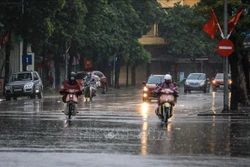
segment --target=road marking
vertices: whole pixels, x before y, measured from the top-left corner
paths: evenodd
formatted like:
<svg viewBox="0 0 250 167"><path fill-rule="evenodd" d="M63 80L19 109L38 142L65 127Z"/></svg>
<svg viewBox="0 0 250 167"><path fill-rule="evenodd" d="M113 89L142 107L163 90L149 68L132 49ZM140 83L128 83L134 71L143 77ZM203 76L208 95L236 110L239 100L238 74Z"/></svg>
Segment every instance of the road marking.
<svg viewBox="0 0 250 167"><path fill-rule="evenodd" d="M219 49L228 50L232 50L232 46L219 46Z"/></svg>

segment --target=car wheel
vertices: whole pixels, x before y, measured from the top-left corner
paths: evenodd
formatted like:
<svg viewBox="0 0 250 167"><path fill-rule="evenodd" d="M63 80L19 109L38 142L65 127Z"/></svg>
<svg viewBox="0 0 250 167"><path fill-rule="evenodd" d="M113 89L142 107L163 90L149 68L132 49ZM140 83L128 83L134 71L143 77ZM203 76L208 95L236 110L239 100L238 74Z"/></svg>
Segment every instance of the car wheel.
<svg viewBox="0 0 250 167"><path fill-rule="evenodd" d="M191 93L191 90L188 90L189 93Z"/></svg>
<svg viewBox="0 0 250 167"><path fill-rule="evenodd" d="M187 93L187 91L188 90L184 89L184 93Z"/></svg>
<svg viewBox="0 0 250 167"><path fill-rule="evenodd" d="M202 91L205 93L207 93L207 90L205 89Z"/></svg>
<svg viewBox="0 0 250 167"><path fill-rule="evenodd" d="M9 96L7 96L5 97L6 101L10 101L11 99L11 97Z"/></svg>
<svg viewBox="0 0 250 167"><path fill-rule="evenodd" d="M216 92L217 91L216 87L213 87L213 92Z"/></svg>
<svg viewBox="0 0 250 167"><path fill-rule="evenodd" d="M103 87L102 94L105 94L107 91L107 84L105 83Z"/></svg>
<svg viewBox="0 0 250 167"><path fill-rule="evenodd" d="M33 92L30 96L29 95L30 99L35 99L36 93L35 92L35 88L33 88Z"/></svg>
<svg viewBox="0 0 250 167"><path fill-rule="evenodd" d="M17 96L16 98L14 95L13 100L17 100Z"/></svg>

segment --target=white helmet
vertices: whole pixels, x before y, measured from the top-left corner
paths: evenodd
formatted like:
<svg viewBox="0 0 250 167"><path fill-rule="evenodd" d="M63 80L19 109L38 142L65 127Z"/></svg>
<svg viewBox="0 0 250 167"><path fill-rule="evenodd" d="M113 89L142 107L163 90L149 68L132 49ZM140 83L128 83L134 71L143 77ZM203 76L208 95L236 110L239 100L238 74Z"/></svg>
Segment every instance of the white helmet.
<svg viewBox="0 0 250 167"><path fill-rule="evenodd" d="M164 80L168 80L172 81L172 76L170 74L166 74L164 77Z"/></svg>

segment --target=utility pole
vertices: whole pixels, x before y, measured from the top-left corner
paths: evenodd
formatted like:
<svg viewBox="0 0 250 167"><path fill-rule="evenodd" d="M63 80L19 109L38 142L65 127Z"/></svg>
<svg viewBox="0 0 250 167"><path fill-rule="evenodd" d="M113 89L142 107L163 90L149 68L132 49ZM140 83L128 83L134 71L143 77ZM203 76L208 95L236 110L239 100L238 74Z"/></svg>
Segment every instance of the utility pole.
<svg viewBox="0 0 250 167"><path fill-rule="evenodd" d="M228 95L228 66L229 68L228 62L228 58L229 57L225 56L223 58L223 65L224 81L224 107L222 112L228 112L229 110L229 104L228 100L229 102ZM224 32L224 36L226 39L228 32L228 22L227 24L228 17L227 15L228 11L228 7L227 0L224 0L224 28L223 26Z"/></svg>

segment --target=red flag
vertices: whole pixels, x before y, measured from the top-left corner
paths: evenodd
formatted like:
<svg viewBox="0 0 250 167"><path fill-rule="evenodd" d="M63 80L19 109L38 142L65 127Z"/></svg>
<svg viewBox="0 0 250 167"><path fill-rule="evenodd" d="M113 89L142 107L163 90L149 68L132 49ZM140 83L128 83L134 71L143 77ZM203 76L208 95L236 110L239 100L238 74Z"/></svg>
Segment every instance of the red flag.
<svg viewBox="0 0 250 167"><path fill-rule="evenodd" d="M0 48L2 48L2 46L8 42L9 35L9 31L4 37L1 42L0 44Z"/></svg>
<svg viewBox="0 0 250 167"><path fill-rule="evenodd" d="M84 65L85 69L92 68L92 60L89 60L89 59L85 57L84 60Z"/></svg>
<svg viewBox="0 0 250 167"><path fill-rule="evenodd" d="M204 25L203 30L205 32L208 34L209 34L210 37L213 38L215 37L216 30L218 29L222 35L222 32L219 25L216 17L213 11L211 10L210 12L211 16L210 20Z"/></svg>
<svg viewBox="0 0 250 167"><path fill-rule="evenodd" d="M242 9L238 11L235 17L232 18L228 23L228 30L229 34L231 34L235 27L235 26L237 23L243 11L243 9Z"/></svg>

